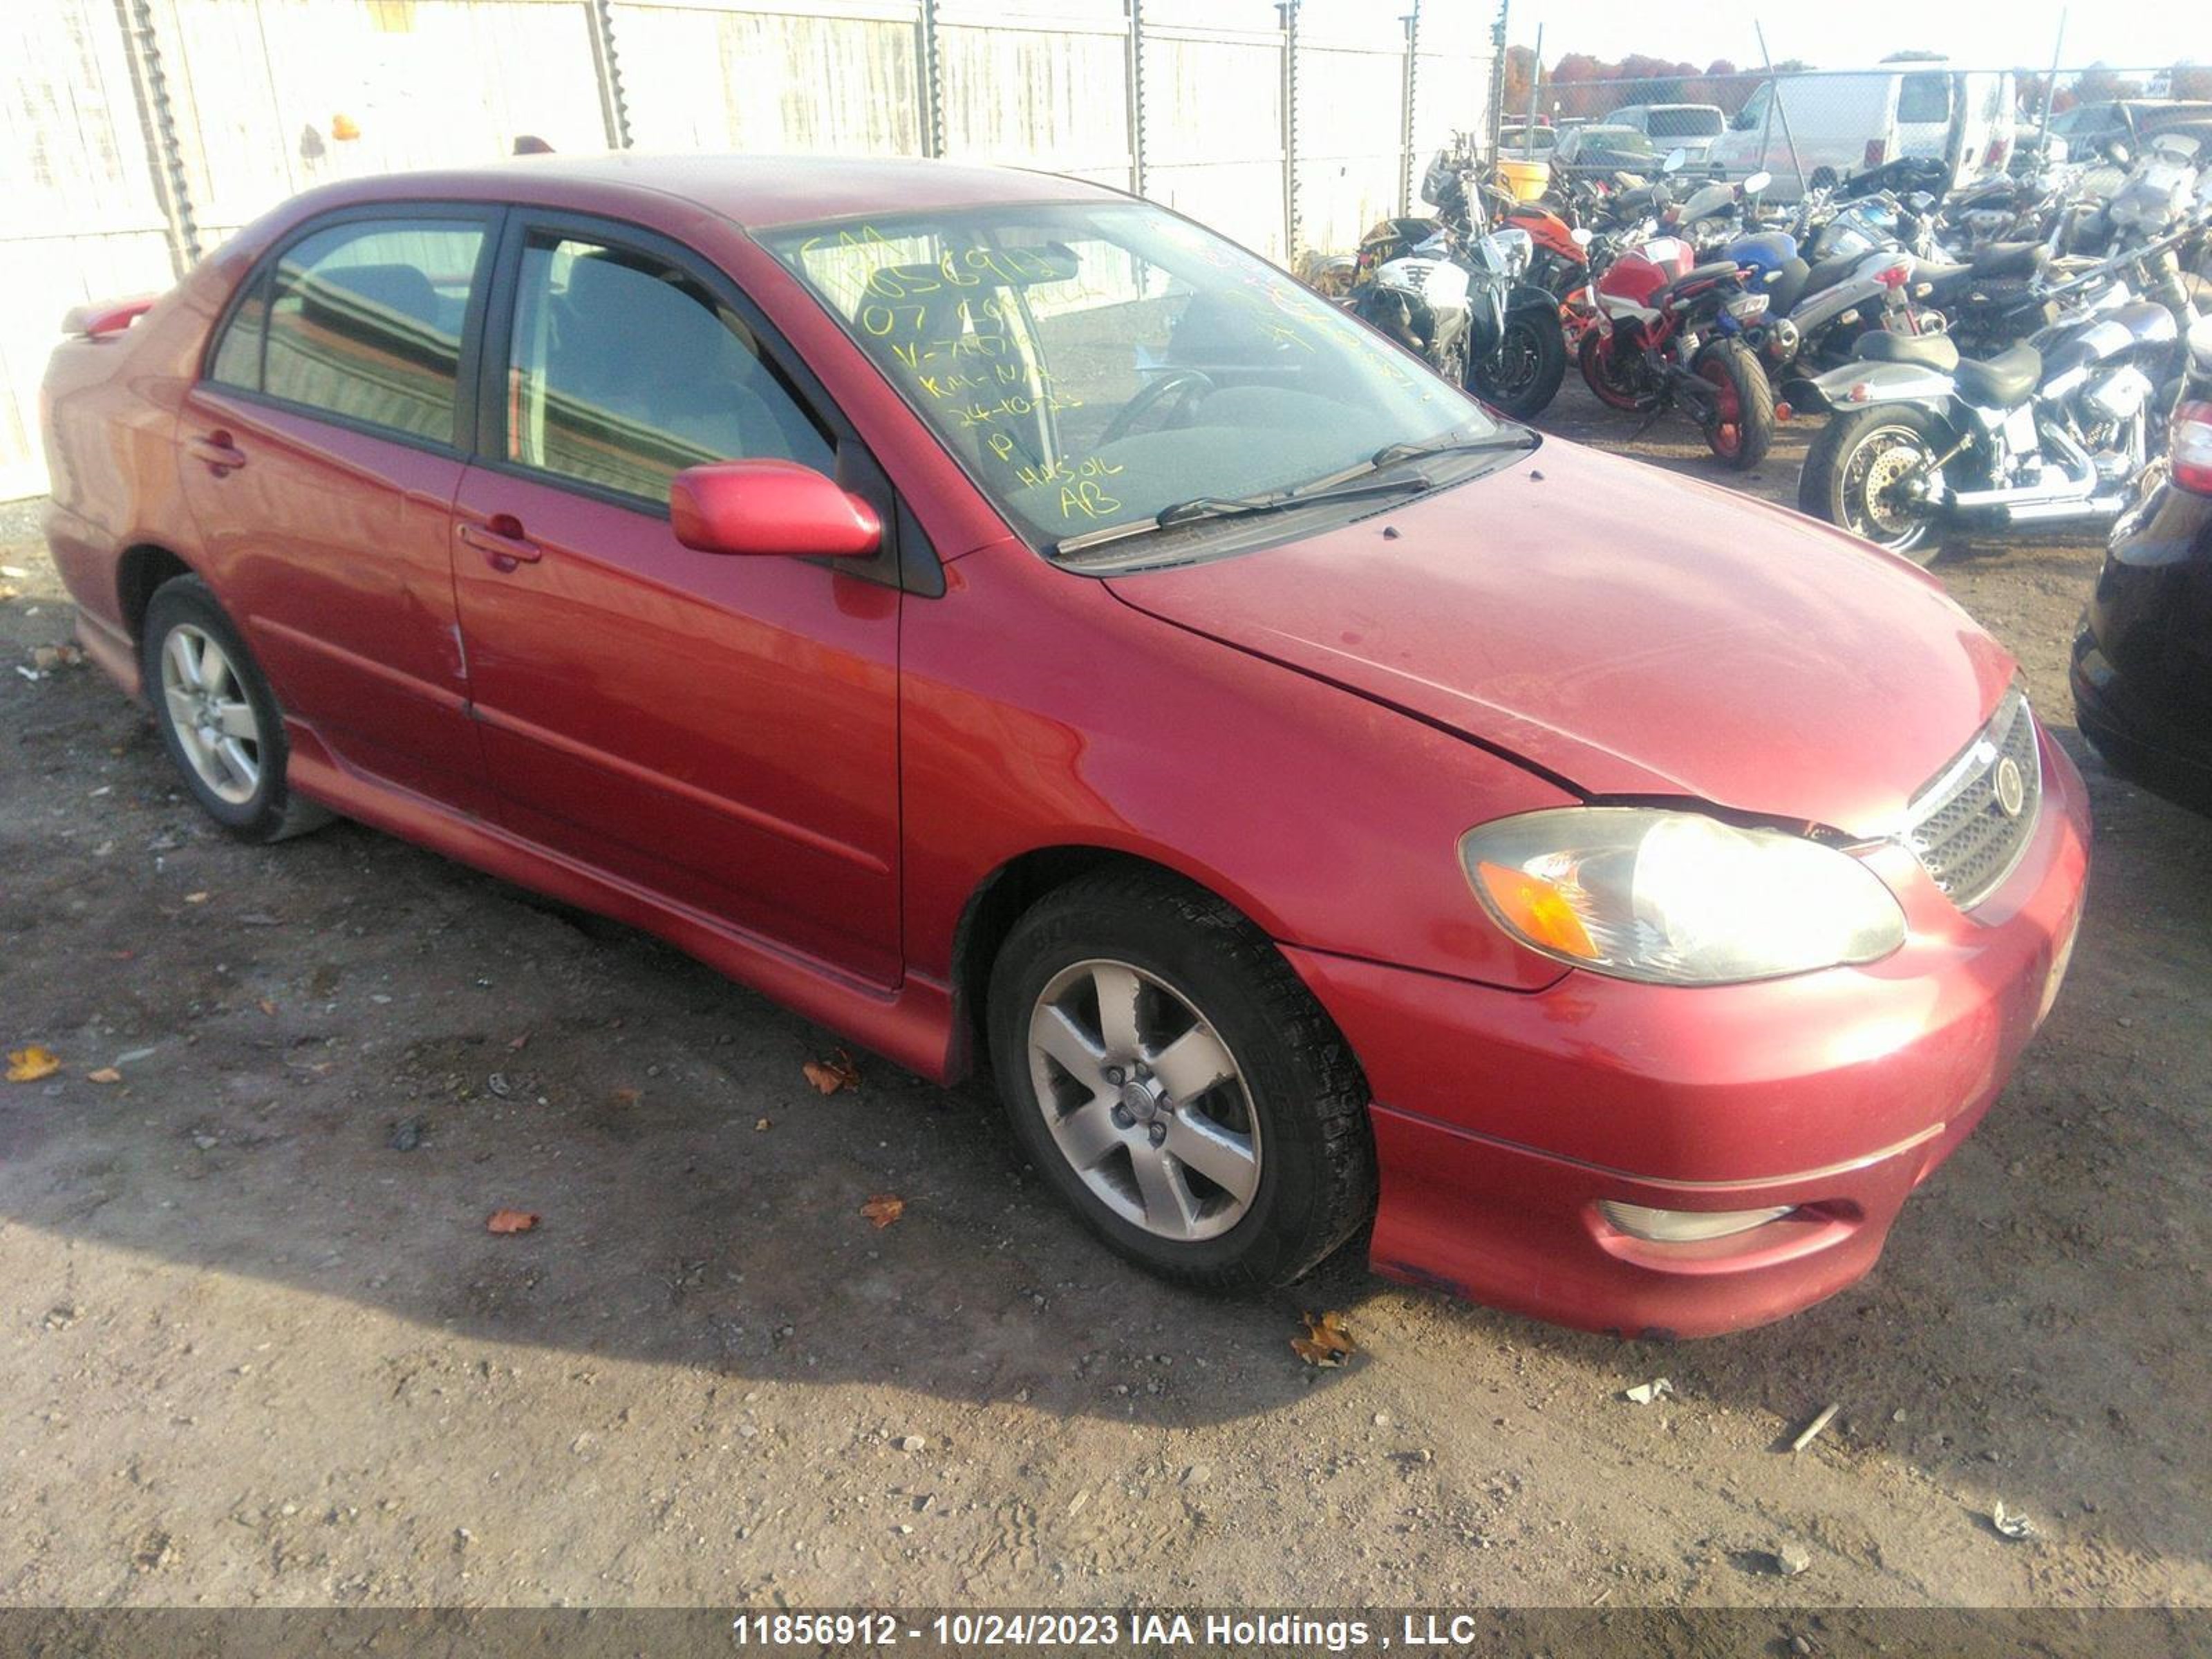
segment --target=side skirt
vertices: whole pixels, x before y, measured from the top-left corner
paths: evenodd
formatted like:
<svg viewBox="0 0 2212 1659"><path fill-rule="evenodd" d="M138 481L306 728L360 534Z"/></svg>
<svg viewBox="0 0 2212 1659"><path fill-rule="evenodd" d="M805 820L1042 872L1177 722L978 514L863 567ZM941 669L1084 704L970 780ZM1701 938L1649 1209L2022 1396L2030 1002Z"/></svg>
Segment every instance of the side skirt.
<svg viewBox="0 0 2212 1659"><path fill-rule="evenodd" d="M950 1076L952 1006L949 987L909 972L896 991L873 986L694 910L672 904L487 822L352 772L337 763L311 728L289 719L289 783L303 795L348 817L507 881L650 933L747 987L925 1077L941 1083Z"/></svg>

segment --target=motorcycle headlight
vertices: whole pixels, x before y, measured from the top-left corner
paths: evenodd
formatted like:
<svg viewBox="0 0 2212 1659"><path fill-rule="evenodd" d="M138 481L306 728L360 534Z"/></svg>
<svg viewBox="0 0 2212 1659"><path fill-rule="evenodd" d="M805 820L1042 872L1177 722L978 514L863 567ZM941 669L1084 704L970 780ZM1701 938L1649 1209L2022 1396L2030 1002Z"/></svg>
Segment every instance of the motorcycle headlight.
<svg viewBox="0 0 2212 1659"><path fill-rule="evenodd" d="M1701 813L1643 808L1592 807L1547 810L1502 819L1467 832L1458 848L1465 872L1484 907L1510 933L1545 955L1603 975L1664 984L1717 986L1876 960L1901 946L1906 935L1903 912L1882 879L1855 856L1778 830L1737 828Z"/></svg>

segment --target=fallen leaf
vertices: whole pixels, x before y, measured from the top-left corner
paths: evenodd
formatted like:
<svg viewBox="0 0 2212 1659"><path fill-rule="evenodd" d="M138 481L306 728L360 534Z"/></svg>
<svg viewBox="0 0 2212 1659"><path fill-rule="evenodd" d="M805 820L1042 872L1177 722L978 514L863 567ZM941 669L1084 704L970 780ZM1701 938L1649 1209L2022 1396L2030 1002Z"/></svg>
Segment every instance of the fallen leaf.
<svg viewBox="0 0 2212 1659"><path fill-rule="evenodd" d="M262 998L258 1000L258 1009L266 1016L274 1016L277 1012L277 1006L272 999Z"/></svg>
<svg viewBox="0 0 2212 1659"><path fill-rule="evenodd" d="M529 1042L529 1035L526 1033L510 1040L507 1046L510 1052L520 1052Z"/></svg>
<svg viewBox="0 0 2212 1659"><path fill-rule="evenodd" d="M870 1220L879 1231L900 1218L904 1208L904 1199L892 1194L878 1194L872 1196L860 1208L860 1213Z"/></svg>
<svg viewBox="0 0 2212 1659"><path fill-rule="evenodd" d="M198 905L206 902L211 896L208 890L200 890L186 894L184 902L190 905Z"/></svg>
<svg viewBox="0 0 2212 1659"><path fill-rule="evenodd" d="M518 1234L533 1230L539 1224L540 1218L537 1213L504 1207L492 1213L486 1223L487 1231L495 1234Z"/></svg>
<svg viewBox="0 0 2212 1659"><path fill-rule="evenodd" d="M8 1052L7 1080L17 1083L37 1081L52 1074L59 1069L61 1062L56 1055L42 1047L33 1045Z"/></svg>
<svg viewBox="0 0 2212 1659"><path fill-rule="evenodd" d="M635 1087L618 1087L611 1091L613 1099L618 1103L627 1106L636 1105L641 1098L641 1091Z"/></svg>
<svg viewBox="0 0 2212 1659"><path fill-rule="evenodd" d="M772 1126L772 1121L765 1115L757 1119L754 1126L755 1133L767 1132Z"/></svg>
<svg viewBox="0 0 2212 1659"><path fill-rule="evenodd" d="M1342 1367L1358 1347L1339 1312L1332 1311L1317 1316L1309 1312L1304 1316L1306 1334L1291 1339L1291 1348L1309 1364L1326 1368Z"/></svg>
<svg viewBox="0 0 2212 1659"><path fill-rule="evenodd" d="M841 1049L830 1060L809 1060L803 1067L805 1077L818 1091L826 1096L847 1088L858 1088L860 1079L857 1067L848 1053Z"/></svg>
<svg viewBox="0 0 2212 1659"><path fill-rule="evenodd" d="M87 1073L87 1080L103 1085L112 1085L121 1083L122 1074L117 1067L105 1066Z"/></svg>

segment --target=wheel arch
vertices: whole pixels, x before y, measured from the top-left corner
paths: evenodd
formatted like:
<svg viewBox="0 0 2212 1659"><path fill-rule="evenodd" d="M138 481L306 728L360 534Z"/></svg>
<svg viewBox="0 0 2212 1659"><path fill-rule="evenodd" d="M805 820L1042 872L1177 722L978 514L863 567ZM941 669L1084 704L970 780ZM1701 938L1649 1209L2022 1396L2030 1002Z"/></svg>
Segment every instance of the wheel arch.
<svg viewBox="0 0 2212 1659"><path fill-rule="evenodd" d="M139 542L126 547L118 557L116 571L116 592L119 617L134 647L142 641L146 612L155 592L165 583L179 576L198 574L188 562L169 547L154 542Z"/></svg>
<svg viewBox="0 0 2212 1659"><path fill-rule="evenodd" d="M1272 939L1272 931L1221 884L1138 851L1097 843L1072 842L1036 847L1006 859L976 884L964 904L954 929L950 979L952 1027L949 1035L946 1081L957 1081L973 1074L988 1046L984 1026L990 975L1000 951L1018 919L1045 896L1075 879L1110 867L1146 871L1198 889L1230 907Z"/></svg>

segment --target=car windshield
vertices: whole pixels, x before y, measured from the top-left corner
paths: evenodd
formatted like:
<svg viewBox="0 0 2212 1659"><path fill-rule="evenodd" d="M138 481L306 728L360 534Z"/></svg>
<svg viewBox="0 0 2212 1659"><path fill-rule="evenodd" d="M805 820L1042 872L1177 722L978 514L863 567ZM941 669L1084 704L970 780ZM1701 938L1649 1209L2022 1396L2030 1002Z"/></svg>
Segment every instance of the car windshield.
<svg viewBox="0 0 2212 1659"><path fill-rule="evenodd" d="M1050 550L1123 526L1154 530L1304 489L1319 489L1406 460L1413 448L1510 440L1473 400L1275 267L1193 224L1146 204L1117 203L951 209L769 233L765 244L820 297L1031 545Z"/></svg>

